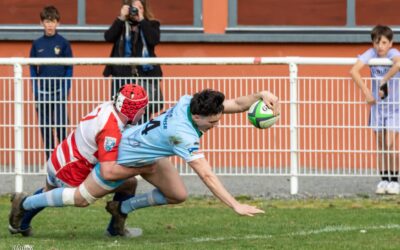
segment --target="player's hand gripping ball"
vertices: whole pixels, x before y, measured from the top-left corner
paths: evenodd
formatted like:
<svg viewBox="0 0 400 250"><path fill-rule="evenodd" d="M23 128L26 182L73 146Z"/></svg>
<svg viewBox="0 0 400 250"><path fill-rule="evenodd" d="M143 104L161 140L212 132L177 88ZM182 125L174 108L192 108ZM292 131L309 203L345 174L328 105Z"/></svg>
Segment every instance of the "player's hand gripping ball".
<svg viewBox="0 0 400 250"><path fill-rule="evenodd" d="M279 119L279 115L275 116L274 117L273 110L271 109L267 106L265 104L261 99L253 104L252 105L249 109L248 112L248 118L251 124L252 124L257 128L263 129L268 128L275 124L278 119Z"/></svg>

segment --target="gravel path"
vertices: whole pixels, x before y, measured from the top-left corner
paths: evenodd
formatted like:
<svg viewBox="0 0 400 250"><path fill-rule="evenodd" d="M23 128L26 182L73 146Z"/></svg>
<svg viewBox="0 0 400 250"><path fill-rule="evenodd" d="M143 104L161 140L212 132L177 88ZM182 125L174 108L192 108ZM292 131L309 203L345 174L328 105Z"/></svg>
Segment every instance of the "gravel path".
<svg viewBox="0 0 400 250"><path fill-rule="evenodd" d="M252 176L248 177L240 176L220 176L221 180L229 191L234 195L243 195L268 198L269 199L276 198L311 197L317 197L321 198L330 197L346 197L369 196L375 196L374 191L379 178L375 177L299 177L299 193L295 196L290 195L290 184L289 177L264 176L258 177ZM212 195L197 176L183 176L184 180L190 195L200 196L204 195L209 196ZM40 176L24 176L24 190L31 193L39 187L44 185L45 181L45 175ZM10 175L0 175L0 194L4 194L14 192L15 188L14 176ZM139 180L138 193L144 192L149 190L153 187L144 180Z"/></svg>

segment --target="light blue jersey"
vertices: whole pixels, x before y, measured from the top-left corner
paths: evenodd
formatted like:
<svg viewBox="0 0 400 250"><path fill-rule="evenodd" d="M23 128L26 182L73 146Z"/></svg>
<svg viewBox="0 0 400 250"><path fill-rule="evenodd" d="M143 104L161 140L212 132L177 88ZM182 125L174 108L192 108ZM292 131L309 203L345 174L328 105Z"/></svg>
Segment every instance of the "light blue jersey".
<svg viewBox="0 0 400 250"><path fill-rule="evenodd" d="M378 102L377 104L371 106L370 121L369 123L371 127L373 127L375 131L379 131L385 128L392 130L399 131L400 127L400 104L399 106L400 99L400 95L399 80L395 80L392 78L400 78L400 72L397 72L388 82L388 96L383 101L379 96L379 90L380 84L379 80L383 78L386 73L390 70L391 66L374 65L370 67L371 78L375 78L372 81L372 95ZM378 54L374 48L370 48L357 58L364 63L367 64L370 59L375 58L379 58ZM400 56L400 53L397 49L391 48L388 52L385 58L392 60L396 57Z"/></svg>
<svg viewBox="0 0 400 250"><path fill-rule="evenodd" d="M183 96L175 106L169 109L164 113L157 117L139 126L129 128L123 132L122 138L119 146L118 159L118 163L125 166L138 167L154 163L158 159L175 155L179 156L188 162L205 157L200 151L200 138L202 134L194 123L193 123L189 107L192 96Z"/></svg>

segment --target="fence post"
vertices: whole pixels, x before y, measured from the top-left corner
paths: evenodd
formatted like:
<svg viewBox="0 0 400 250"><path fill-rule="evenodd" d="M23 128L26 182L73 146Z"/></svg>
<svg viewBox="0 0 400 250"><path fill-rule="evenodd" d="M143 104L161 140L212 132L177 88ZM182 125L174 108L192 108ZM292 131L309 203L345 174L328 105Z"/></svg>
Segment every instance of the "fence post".
<svg viewBox="0 0 400 250"><path fill-rule="evenodd" d="M290 193L293 195L298 193L298 157L297 153L298 149L298 145L297 138L298 140L297 125L297 101L298 103L297 96L297 86L298 68L295 63L289 63L290 77L290 153L290 160L291 158L290 167Z"/></svg>
<svg viewBox="0 0 400 250"><path fill-rule="evenodd" d="M15 100L14 109L14 120L15 125L14 129L15 143L15 192L22 192L23 188L23 170L24 166L23 151L24 146L23 129L23 94L22 71L22 65L17 63L14 66L14 102Z"/></svg>

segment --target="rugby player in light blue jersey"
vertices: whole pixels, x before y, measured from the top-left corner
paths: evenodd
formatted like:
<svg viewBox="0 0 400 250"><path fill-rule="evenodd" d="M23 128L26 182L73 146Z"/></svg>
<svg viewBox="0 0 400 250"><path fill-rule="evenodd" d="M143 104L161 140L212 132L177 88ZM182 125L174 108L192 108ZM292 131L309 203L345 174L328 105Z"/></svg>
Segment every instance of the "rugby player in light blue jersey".
<svg viewBox="0 0 400 250"><path fill-rule="evenodd" d="M119 145L118 156L118 161L109 166L111 162L97 164L85 181L77 187L56 188L51 191L54 195L43 197L39 203L32 202L31 207L37 208L42 207L49 207L72 206L85 207L121 186L128 178L138 174L156 187L153 191L130 198L123 202L108 202L106 209L113 215L113 221L110 225L113 232L122 236L126 235L125 221L128 212L141 208L159 205L180 203L186 200L187 196L186 188L176 169L168 157L176 155L183 158L191 166L214 195L240 215L252 216L263 211L253 206L239 203L224 187L212 170L210 165L204 157L200 150L200 138L203 133L217 125L223 113L237 113L247 111L254 102L261 99L278 115L279 109L278 97L267 91L263 91L250 95L234 99L226 100L223 93L211 90L205 90L192 96L183 96L176 105L158 117L141 125L124 131ZM19 199L19 202L13 202L10 217L19 226L27 208L22 206L24 199ZM76 190L83 190L85 195L74 195ZM63 194L73 194L68 196Z"/></svg>
<svg viewBox="0 0 400 250"><path fill-rule="evenodd" d="M373 47L369 49L359 56L357 61L352 68L350 73L353 79L362 91L367 101L371 106L370 113L369 126L375 131L379 153L380 152L395 150L395 142L398 141L398 133L400 129L400 94L399 81L400 75L399 71L400 67L400 53L397 49L392 48L393 42L393 31L387 26L378 25L373 28L371 35ZM378 163L382 180L378 184L376 191L377 194L400 194L400 186L398 182L398 170L399 160L397 154L391 153L383 153L384 157L378 157ZM370 66L370 71L372 79L372 89L368 88L362 78L360 72L363 67L368 64L368 61L374 58L387 58L393 61L393 66Z"/></svg>
<svg viewBox="0 0 400 250"><path fill-rule="evenodd" d="M235 99L226 100L223 93L208 89L197 93L193 96L183 96L176 105L156 118L140 126L124 131L118 151L118 163L129 168L141 167L151 165L155 166L153 172L140 175L156 187L153 191L129 199L122 202L108 202L106 208L114 217L114 230L123 233L125 220L128 213L141 208L158 205L182 203L187 199L187 190L175 167L167 157L176 155L184 159L216 197L240 215L252 216L265 211L250 205L240 203L227 191L213 171L200 149L200 138L207 131L218 125L223 113L237 113L247 111L254 102L261 99L278 115L279 109L278 98L267 90Z"/></svg>

